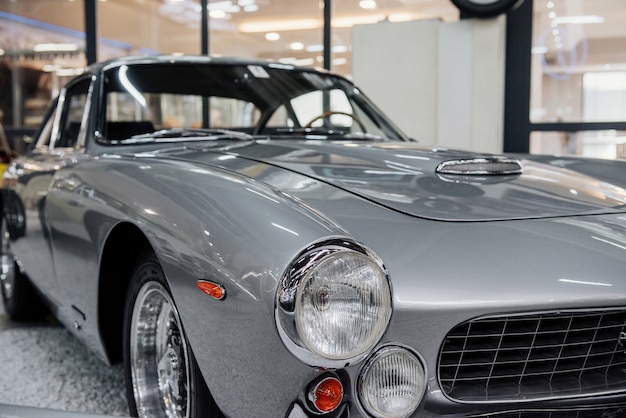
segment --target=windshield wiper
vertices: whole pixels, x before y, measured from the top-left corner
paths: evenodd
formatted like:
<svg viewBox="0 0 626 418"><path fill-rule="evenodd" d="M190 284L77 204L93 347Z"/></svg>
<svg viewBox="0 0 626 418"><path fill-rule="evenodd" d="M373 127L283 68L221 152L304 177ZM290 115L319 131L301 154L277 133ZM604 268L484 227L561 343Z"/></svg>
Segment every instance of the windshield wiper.
<svg viewBox="0 0 626 418"><path fill-rule="evenodd" d="M321 127L311 127L307 128L278 128L269 136L285 136L302 137L305 139L334 139L337 137L350 140L378 140L385 139L381 136L363 132L353 132Z"/></svg>
<svg viewBox="0 0 626 418"><path fill-rule="evenodd" d="M233 130L223 129L193 128L170 128L155 131L153 132L134 135L126 139L118 141L124 143L136 143L159 142L170 142L171 139L182 138L187 138L184 140L213 140L226 139L251 140L256 137L247 133Z"/></svg>

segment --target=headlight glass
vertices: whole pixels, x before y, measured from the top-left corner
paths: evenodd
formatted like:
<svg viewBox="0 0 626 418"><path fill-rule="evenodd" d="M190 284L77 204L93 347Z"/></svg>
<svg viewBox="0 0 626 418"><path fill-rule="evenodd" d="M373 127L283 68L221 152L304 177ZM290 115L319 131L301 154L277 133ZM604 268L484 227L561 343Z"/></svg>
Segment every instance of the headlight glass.
<svg viewBox="0 0 626 418"><path fill-rule="evenodd" d="M317 367L338 368L362 360L378 342L386 330L392 313L392 298L388 274L381 260L370 250L360 244L344 239L329 239L311 245L298 255L288 267L281 279L277 294L276 317L278 332L289 351L305 363Z"/></svg>
<svg viewBox="0 0 626 418"><path fill-rule="evenodd" d="M331 359L343 359L355 357L370 349L381 337L385 330L391 313L390 293L385 274L382 270L371 258L359 253L347 251L341 251L326 257L306 275L297 295L296 308L296 324L298 333L307 347L318 355Z"/></svg>
<svg viewBox="0 0 626 418"><path fill-rule="evenodd" d="M378 350L364 365L359 380L359 398L362 405L369 414L378 418L402 418L411 415L419 406L426 388L426 373L421 361L414 353L405 348L398 346L387 346Z"/></svg>

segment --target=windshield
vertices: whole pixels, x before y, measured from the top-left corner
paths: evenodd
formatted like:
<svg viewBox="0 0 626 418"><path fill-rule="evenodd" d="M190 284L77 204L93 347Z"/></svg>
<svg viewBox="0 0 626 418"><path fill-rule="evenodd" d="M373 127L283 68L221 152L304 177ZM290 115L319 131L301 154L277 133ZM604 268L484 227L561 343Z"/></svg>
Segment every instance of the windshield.
<svg viewBox="0 0 626 418"><path fill-rule="evenodd" d="M104 102L102 140L109 143L127 143L148 142L152 133L161 140L187 140L190 132L197 132L201 129L276 138L292 137L361 140L381 139L390 140L407 140L355 86L341 77L279 65L260 65L209 63L182 63L178 62L125 65L107 70L104 80ZM225 135L209 137L222 139ZM179 136L176 132L186 132Z"/></svg>

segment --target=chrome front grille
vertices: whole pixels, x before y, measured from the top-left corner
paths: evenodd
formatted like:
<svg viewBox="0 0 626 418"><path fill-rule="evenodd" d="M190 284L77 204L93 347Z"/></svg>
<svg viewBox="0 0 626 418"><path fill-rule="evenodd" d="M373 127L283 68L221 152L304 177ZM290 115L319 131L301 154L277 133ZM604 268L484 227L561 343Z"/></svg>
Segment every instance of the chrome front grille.
<svg viewBox="0 0 626 418"><path fill-rule="evenodd" d="M452 399L467 402L506 402L580 396L626 390L626 309L612 309L592 311L568 311L478 318L461 324L453 329L446 337L439 358L439 379L443 392Z"/></svg>

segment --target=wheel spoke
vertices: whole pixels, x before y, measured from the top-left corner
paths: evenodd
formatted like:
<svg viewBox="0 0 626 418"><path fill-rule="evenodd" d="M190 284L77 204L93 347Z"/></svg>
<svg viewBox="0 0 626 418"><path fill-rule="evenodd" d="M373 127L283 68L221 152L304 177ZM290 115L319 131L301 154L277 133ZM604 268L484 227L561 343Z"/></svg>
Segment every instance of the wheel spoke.
<svg viewBox="0 0 626 418"><path fill-rule="evenodd" d="M10 243L10 238L5 219L3 218L0 225L0 279L3 295L5 299L11 299L13 295L13 289L15 281L15 262L11 252Z"/></svg>
<svg viewBox="0 0 626 418"><path fill-rule="evenodd" d="M134 392L138 411L141 415L160 417L187 417L189 409L189 366L186 343L182 334L179 316L167 290L159 282L149 281L140 290L137 296L133 313L130 339L131 369Z"/></svg>

